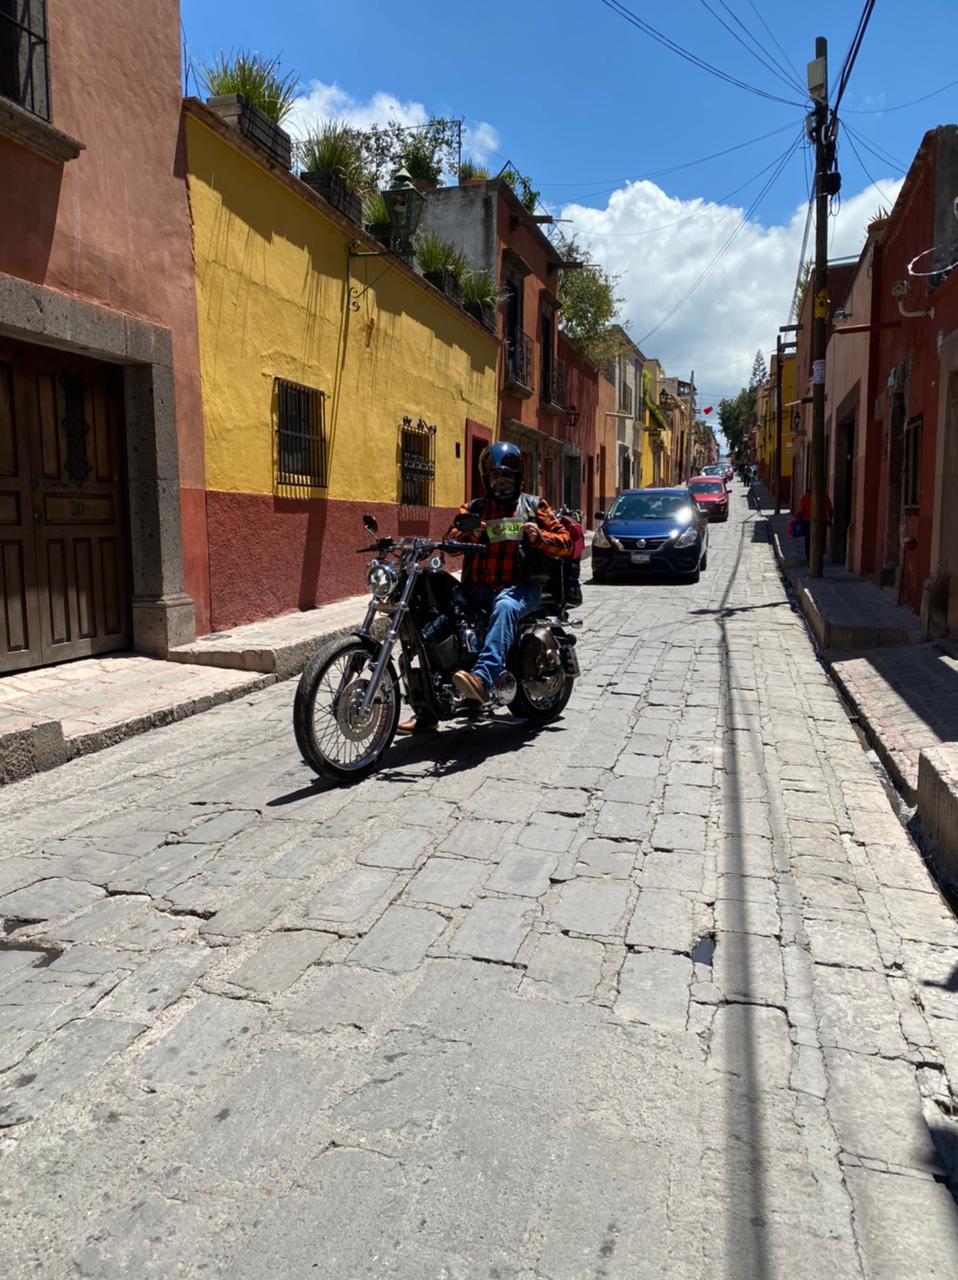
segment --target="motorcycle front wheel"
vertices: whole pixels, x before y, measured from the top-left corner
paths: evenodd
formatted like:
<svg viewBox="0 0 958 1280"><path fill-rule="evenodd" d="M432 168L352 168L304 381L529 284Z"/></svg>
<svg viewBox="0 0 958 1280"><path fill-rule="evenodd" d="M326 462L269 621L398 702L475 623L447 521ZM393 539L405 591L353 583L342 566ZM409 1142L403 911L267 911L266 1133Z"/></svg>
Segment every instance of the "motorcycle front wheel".
<svg viewBox="0 0 958 1280"><path fill-rule="evenodd" d="M295 696L293 717L296 742L306 763L322 776L337 782L352 782L360 780L375 770L394 737L400 709L400 691L392 663L387 665L375 700L366 716L362 714L361 705L379 654L379 646L356 635L331 641L321 647L302 673Z"/></svg>

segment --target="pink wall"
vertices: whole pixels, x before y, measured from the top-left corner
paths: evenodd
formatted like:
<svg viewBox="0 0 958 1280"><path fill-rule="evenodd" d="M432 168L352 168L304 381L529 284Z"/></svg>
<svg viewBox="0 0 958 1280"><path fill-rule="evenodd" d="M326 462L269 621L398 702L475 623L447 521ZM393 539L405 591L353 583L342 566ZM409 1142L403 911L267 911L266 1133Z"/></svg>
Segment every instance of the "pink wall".
<svg viewBox="0 0 958 1280"><path fill-rule="evenodd" d="M196 493L183 503L188 592L195 598L198 630L205 630L208 617L208 573L205 567L205 508L198 498L205 484L191 234L186 187L181 112L179 7L176 0L153 0L148 4L132 4L127 0L48 0L50 87L53 126L86 145L79 157L60 166L0 138L0 189L4 194L4 229L0 241L0 270L146 319L172 330L181 486Z"/></svg>

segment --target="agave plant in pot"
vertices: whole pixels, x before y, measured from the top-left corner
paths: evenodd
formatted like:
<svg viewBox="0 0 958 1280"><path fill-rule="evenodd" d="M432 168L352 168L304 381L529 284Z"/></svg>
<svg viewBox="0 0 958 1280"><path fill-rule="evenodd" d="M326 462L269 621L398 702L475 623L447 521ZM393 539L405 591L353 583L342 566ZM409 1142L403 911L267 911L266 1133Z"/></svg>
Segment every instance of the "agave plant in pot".
<svg viewBox="0 0 958 1280"><path fill-rule="evenodd" d="M221 53L218 61L201 68L208 95L206 104L227 123L239 129L241 133L286 169L291 167L292 145L290 135L280 127L291 111L298 91L298 79L295 73L280 74L278 56L270 59L259 54L241 50L230 54Z"/></svg>
<svg viewBox="0 0 958 1280"><path fill-rule="evenodd" d="M301 180L326 199L354 222L361 223L363 216L362 199L360 193L364 180L361 139L357 131L344 122L325 122L320 128L307 134L300 146Z"/></svg>
<svg viewBox="0 0 958 1280"><path fill-rule="evenodd" d="M435 232L428 232L418 237L416 244L416 257L425 279L457 301L460 297L460 285L469 272L469 264L464 254L453 245L443 240Z"/></svg>
<svg viewBox="0 0 958 1280"><path fill-rule="evenodd" d="M365 196L363 200L363 223L367 231L382 243L386 249L390 249L392 242L392 231L388 205L382 192L376 191Z"/></svg>
<svg viewBox="0 0 958 1280"><path fill-rule="evenodd" d="M494 273L489 270L474 272L467 272L461 283L461 298L464 309L491 330L495 328L496 312L504 296L497 284Z"/></svg>

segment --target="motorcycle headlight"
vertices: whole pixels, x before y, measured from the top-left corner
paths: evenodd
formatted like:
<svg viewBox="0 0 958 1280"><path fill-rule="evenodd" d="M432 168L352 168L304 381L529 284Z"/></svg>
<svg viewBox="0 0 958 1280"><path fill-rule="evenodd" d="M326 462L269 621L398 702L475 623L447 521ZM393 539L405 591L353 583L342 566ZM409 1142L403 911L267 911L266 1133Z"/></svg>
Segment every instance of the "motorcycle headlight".
<svg viewBox="0 0 958 1280"><path fill-rule="evenodd" d="M698 532L694 527L690 527L680 534L675 543L676 548L682 548L694 545L698 538Z"/></svg>
<svg viewBox="0 0 958 1280"><path fill-rule="evenodd" d="M622 550L621 544L617 539L612 536L607 534L604 529L600 528L594 533L593 543L593 547L597 547L601 550L611 549Z"/></svg>
<svg viewBox="0 0 958 1280"><path fill-rule="evenodd" d="M383 601L387 599L392 592L397 580L395 572L390 566L374 561L369 568L367 575L367 583L373 596L378 600Z"/></svg>

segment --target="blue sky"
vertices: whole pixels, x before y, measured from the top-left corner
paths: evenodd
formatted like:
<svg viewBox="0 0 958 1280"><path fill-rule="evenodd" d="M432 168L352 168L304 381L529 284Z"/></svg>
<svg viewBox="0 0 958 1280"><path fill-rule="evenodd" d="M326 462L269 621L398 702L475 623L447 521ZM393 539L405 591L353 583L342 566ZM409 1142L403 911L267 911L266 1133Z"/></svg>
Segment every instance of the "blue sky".
<svg viewBox="0 0 958 1280"><path fill-rule="evenodd" d="M549 210L567 219L592 259L619 275L623 320L646 352L683 377L692 369L706 401L735 391L748 377L756 348L773 346L777 325L786 322L798 262L808 191L807 153L799 145L757 207L749 209L789 145L799 137L806 96L800 91L817 34L827 37L833 84L858 22L862 0L811 0L803 6L771 0L670 0L669 4L622 0L632 13L724 73L791 104L749 93L690 65L631 26L600 0L417 0L405 7L394 0L344 4L249 0L180 0L185 41L195 64L239 46L278 55L303 81L300 123L328 116L371 122L391 115L412 123L430 114L466 118L467 144L494 173L507 159L532 178ZM954 53L958 15L956 0L878 0L842 106L842 118L859 136L839 138L844 195L829 232L833 255L858 253L867 216L896 196L902 176L928 127L958 121L958 85L921 103L895 110L958 79ZM760 65L749 32L785 72ZM675 168L768 134L773 135L712 160Z"/></svg>

